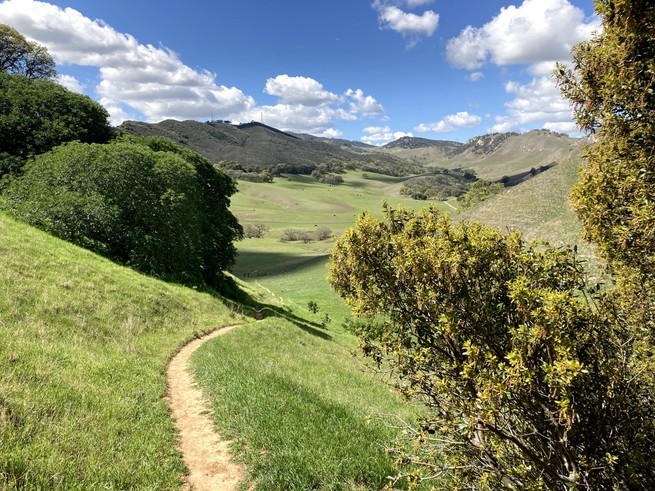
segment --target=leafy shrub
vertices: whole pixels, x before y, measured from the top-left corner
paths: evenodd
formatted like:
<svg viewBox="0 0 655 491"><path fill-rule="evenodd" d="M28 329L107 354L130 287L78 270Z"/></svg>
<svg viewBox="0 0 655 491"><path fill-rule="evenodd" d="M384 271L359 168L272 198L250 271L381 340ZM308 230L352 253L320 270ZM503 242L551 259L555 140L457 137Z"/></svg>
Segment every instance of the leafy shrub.
<svg viewBox="0 0 655 491"><path fill-rule="evenodd" d="M422 422L405 432L412 442L400 441L391 451L403 465L402 474L412 483L439 475L446 477L439 489L553 489L654 489L655 402L649 373L640 361L649 348L633 342L635 335L617 315L612 296L586 288L582 269L573 250L526 245L518 233L506 235L478 224L464 222L456 226L434 209L417 212L387 208L384 222L365 214L338 240L332 255L330 281L337 291L366 323L357 332L363 351L383 370L397 373L397 388L407 397L425 404L428 410Z"/></svg>
<svg viewBox="0 0 655 491"><path fill-rule="evenodd" d="M337 175L328 174L326 175L321 176L319 180L325 184L334 185L342 184L344 181L342 177Z"/></svg>
<svg viewBox="0 0 655 491"><path fill-rule="evenodd" d="M24 175L11 181L3 194L5 207L17 217L60 237L150 274L177 281L214 286L223 284L222 271L233 264L236 252L233 241L242 237L242 229L228 209L230 195L235 192L234 182L205 159L162 138L144 138L132 137L106 144L68 143L36 157L26 165Z"/></svg>
<svg viewBox="0 0 655 491"><path fill-rule="evenodd" d="M459 196L465 193L469 188L477 179L473 172L459 169L450 170L448 169L432 169L432 175L413 178L407 181L401 188L401 194L413 196L419 196L423 195L427 198L431 198L443 200L453 196Z"/></svg>
<svg viewBox="0 0 655 491"><path fill-rule="evenodd" d="M480 180L472 184L467 192L462 196L458 197L458 201L464 209L470 208L503 191L504 187L501 183L495 183L485 180Z"/></svg>

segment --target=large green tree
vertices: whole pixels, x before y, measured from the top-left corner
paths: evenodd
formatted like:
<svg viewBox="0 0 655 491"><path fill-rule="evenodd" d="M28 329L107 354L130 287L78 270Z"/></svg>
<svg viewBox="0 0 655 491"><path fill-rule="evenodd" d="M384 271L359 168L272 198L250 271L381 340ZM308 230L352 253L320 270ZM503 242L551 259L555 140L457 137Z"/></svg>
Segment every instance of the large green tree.
<svg viewBox="0 0 655 491"><path fill-rule="evenodd" d="M205 159L164 139L150 139L131 137L105 144L68 143L35 157L26 164L23 176L11 180L2 195L1 205L17 217L58 236L145 272L171 280L219 287L223 280L223 271L233 264L236 253L233 241L242 237L242 229L229 210L230 197L236 190L234 182Z"/></svg>
<svg viewBox="0 0 655 491"><path fill-rule="evenodd" d="M0 71L12 74L19 74L29 78L34 78L51 79L56 77L57 73L55 67L55 62L44 46L34 42L27 41L24 36L10 26L4 24L0 24Z"/></svg>
<svg viewBox="0 0 655 491"><path fill-rule="evenodd" d="M108 113L103 107L86 96L71 92L57 83L40 79L29 79L21 75L10 75L0 72L0 153L25 159L30 156L43 153L64 142L76 140L89 143L108 141L112 135L108 120Z"/></svg>

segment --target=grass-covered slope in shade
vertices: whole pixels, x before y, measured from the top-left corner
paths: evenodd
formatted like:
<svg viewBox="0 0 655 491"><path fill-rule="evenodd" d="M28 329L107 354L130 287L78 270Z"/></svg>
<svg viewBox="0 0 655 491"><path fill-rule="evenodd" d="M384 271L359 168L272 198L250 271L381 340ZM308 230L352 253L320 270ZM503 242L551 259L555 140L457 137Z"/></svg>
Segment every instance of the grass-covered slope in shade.
<svg viewBox="0 0 655 491"><path fill-rule="evenodd" d="M169 359L184 342L198 333L244 321L218 298L152 279L112 263L0 214L0 489L178 489L185 470L176 447L176 435L166 402L165 370Z"/></svg>
<svg viewBox="0 0 655 491"><path fill-rule="evenodd" d="M320 182L310 176L294 175L278 178L272 183L255 183L239 181L239 192L233 196L231 210L238 218L242 225L263 224L270 228L270 232L262 239L247 239L237 244L239 255L233 271L237 276L275 274L304 262L327 256L332 245L332 241L281 243L280 238L285 229L292 228L312 232L321 227L327 227L338 235L355 223L357 217L366 210L381 218L383 200L394 206L401 205L415 210L426 206L426 202L399 195L400 188L407 179L357 171L349 171L343 175L344 184L332 186ZM454 209L445 203L431 200L430 203L447 213Z"/></svg>

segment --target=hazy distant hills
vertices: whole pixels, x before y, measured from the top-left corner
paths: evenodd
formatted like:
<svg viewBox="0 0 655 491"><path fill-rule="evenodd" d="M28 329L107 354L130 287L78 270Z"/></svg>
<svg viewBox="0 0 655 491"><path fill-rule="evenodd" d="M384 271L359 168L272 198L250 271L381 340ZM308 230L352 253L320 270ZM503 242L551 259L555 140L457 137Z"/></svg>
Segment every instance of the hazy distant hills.
<svg viewBox="0 0 655 491"><path fill-rule="evenodd" d="M554 163L560 163L579 156L582 146L582 140L546 130L534 130L523 134L513 133L500 133L483 135L471 139L465 143L404 137L382 147L391 154L399 157L413 160L427 166L473 169L479 177L496 180L506 176L514 175Z"/></svg>
<svg viewBox="0 0 655 491"><path fill-rule="evenodd" d="M377 147L354 141L316 137L310 135L289 133L257 122L235 125L225 122L207 122L166 120L156 124L128 121L118 127L119 131L146 136L162 136L196 151L213 162L232 161L247 167L268 168L280 163L316 166L322 163L344 163L359 162L365 170L368 163L388 170L384 173L397 174L392 169L399 169L398 175L417 174L427 171L432 167L472 169L481 178L495 180L566 161L579 155L583 141L546 130L534 130L523 134L513 133L500 133L478 136L464 143L452 141L410 137L403 137L382 147Z"/></svg>

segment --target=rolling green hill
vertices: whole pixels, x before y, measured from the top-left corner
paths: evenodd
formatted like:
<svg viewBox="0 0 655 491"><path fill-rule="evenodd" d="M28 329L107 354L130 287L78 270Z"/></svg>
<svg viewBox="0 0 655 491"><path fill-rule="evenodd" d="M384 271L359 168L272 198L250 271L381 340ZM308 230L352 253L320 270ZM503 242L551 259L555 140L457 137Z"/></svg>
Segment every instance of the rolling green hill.
<svg viewBox="0 0 655 491"><path fill-rule="evenodd" d="M166 363L187 340L224 325L242 324L241 328L219 337L195 363L209 396L219 393L223 406L217 421L220 431L234 436L240 449L254 448L255 452L243 454L253 480L268 483L260 489L280 489L293 480L300 489L311 489L311 483L367 489L379 488L393 470L382 449L396 433L379 419L379 414L414 414L364 369L362 361L349 355L355 340L340 327L348 311L335 294L325 295L324 262L292 273L292 281L312 283L313 289L294 288L301 296L285 290L285 300L256 282L241 287L273 316L259 324L244 314L253 310L214 295L152 279L0 214L0 489L122 489L167 490L180 489L185 468L177 448L177 437L167 404ZM273 439L254 447L248 429L262 428L284 419L295 431L279 425ZM319 301L322 313L329 313L335 324L321 326L320 318L306 309L306 294ZM221 376L229 378L234 399L225 398ZM247 414L247 428L236 433L232 422ZM315 447L320 457L308 459L304 448ZM241 405L245 396L253 399L251 407ZM290 475L289 459L298 464Z"/></svg>
<svg viewBox="0 0 655 491"><path fill-rule="evenodd" d="M545 240L556 246L576 246L581 258L588 262L594 274L598 274L600 267L592 246L581 238L582 229L574 212L570 207L568 199L569 192L578 179L579 159L571 159L517 186L509 188L472 209L457 215L457 220L475 220L502 230L520 230L528 240Z"/></svg>
<svg viewBox="0 0 655 491"><path fill-rule="evenodd" d="M221 298L146 277L0 214L0 489L178 489L185 468L176 449L176 435L166 402L165 368L169 359L185 341L217 327L249 321Z"/></svg>
<svg viewBox="0 0 655 491"><path fill-rule="evenodd" d="M307 165L316 166L322 163L337 163L382 164L399 170L407 166L407 162L392 155L375 150L363 152L360 146L327 143L324 139L312 138L304 138L255 122L237 125L223 122L207 122L166 120L156 124L132 121L125 122L117 128L119 132L149 136L161 136L192 149L215 163L222 161L235 161L247 168L270 168L278 164Z"/></svg>
<svg viewBox="0 0 655 491"><path fill-rule="evenodd" d="M490 180L496 180L555 162L563 162L580 154L582 140L545 130L534 130L523 134L511 133L492 134L476 137L463 144L462 143L410 138L406 137L382 147L396 157L414 160L426 166L469 169L474 171L478 177Z"/></svg>

